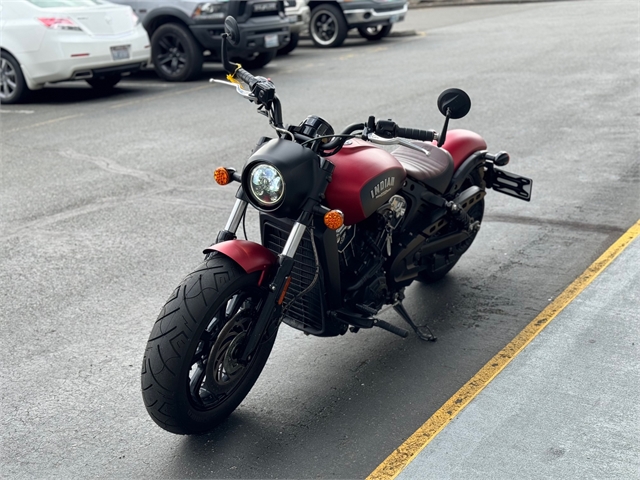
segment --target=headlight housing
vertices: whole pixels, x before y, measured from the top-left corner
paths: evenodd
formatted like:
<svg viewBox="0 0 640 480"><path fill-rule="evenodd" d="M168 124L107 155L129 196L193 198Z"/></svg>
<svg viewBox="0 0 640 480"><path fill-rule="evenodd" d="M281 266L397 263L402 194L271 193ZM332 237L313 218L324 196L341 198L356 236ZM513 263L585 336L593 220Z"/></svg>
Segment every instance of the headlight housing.
<svg viewBox="0 0 640 480"><path fill-rule="evenodd" d="M197 19L221 19L226 17L228 6L226 2L205 2L197 5L192 15L192 18Z"/></svg>
<svg viewBox="0 0 640 480"><path fill-rule="evenodd" d="M309 197L318 195L316 191L319 185L327 175L320 167L320 157L310 149L288 140L278 139L265 139L246 162L242 172L242 189L247 199L254 208L280 218L297 218L301 209Z"/></svg>
<svg viewBox="0 0 640 480"><path fill-rule="evenodd" d="M281 173L276 167L267 163L259 163L252 167L249 173L249 194L255 202L264 208L270 209L275 207L284 199L285 187L285 182Z"/></svg>

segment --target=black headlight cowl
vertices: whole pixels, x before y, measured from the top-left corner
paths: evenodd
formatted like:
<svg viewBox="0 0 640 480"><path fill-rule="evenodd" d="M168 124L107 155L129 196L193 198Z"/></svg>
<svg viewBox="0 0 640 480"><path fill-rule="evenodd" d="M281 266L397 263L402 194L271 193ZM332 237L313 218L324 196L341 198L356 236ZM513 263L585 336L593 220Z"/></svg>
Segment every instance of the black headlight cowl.
<svg viewBox="0 0 640 480"><path fill-rule="evenodd" d="M291 141L279 139L273 139L261 145L247 161L243 169L242 180L243 189L251 204L259 210L268 212L278 217L296 218L309 195L317 189L325 174L320 167L320 158L311 150ZM283 198L272 205L268 205L256 198L251 187L251 175L255 167L262 164L270 165L275 168L282 178L284 193ZM272 176L273 171L267 173Z"/></svg>

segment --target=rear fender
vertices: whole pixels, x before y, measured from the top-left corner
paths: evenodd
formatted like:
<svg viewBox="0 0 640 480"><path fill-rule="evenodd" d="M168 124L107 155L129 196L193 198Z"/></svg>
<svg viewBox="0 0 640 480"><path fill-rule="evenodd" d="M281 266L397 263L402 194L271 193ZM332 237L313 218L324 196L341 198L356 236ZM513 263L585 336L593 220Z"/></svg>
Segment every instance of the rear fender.
<svg viewBox="0 0 640 480"><path fill-rule="evenodd" d="M264 246L257 243L245 240L236 240L226 241L212 245L202 252L206 254L216 251L221 253L233 260L249 274L258 271L263 271L259 282L260 286L266 278L270 268L278 263L278 257Z"/></svg>

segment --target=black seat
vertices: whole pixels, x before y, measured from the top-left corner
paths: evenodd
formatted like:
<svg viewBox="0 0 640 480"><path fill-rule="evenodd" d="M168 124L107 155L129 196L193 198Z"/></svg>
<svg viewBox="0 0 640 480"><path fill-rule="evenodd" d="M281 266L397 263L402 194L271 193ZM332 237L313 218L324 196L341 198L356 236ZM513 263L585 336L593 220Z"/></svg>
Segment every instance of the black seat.
<svg viewBox="0 0 640 480"><path fill-rule="evenodd" d="M454 171L454 163L450 154L446 151L441 149L430 143L418 142L411 142L415 145L428 151L428 156L421 152L405 147L400 147L391 153L403 166L408 176L424 184L440 193L444 193L452 178Z"/></svg>

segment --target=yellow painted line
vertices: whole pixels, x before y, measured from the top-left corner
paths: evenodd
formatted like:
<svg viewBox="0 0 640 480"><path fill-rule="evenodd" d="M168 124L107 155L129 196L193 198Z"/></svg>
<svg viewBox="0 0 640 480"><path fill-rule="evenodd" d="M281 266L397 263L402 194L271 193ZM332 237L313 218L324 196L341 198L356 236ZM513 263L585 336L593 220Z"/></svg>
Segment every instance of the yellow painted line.
<svg viewBox="0 0 640 480"><path fill-rule="evenodd" d="M391 480L397 477L406 467L452 419L461 412L510 362L625 249L640 233L640 219L623 235L562 293L550 304L503 349L496 355L473 377L461 388L413 434L367 477L367 480Z"/></svg>
<svg viewBox="0 0 640 480"><path fill-rule="evenodd" d="M25 130L42 126L78 117L85 115L83 114L77 114L61 117L56 118L38 123L12 129L5 132L10 133Z"/></svg>

